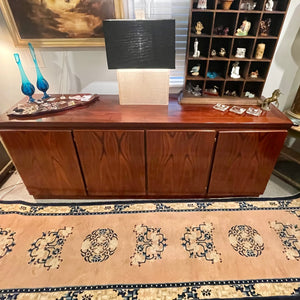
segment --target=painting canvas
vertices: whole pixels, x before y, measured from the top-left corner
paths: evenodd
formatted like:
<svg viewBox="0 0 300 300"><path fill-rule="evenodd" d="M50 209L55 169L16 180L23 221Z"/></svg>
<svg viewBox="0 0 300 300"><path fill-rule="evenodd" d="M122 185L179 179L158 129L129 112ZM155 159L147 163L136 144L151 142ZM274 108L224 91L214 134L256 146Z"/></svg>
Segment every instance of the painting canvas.
<svg viewBox="0 0 300 300"><path fill-rule="evenodd" d="M99 46L104 45L103 20L108 19L117 19L122 18L123 14L122 9L122 0L21 0L0 0L1 8L16 46L27 45L28 41L37 46Z"/></svg>

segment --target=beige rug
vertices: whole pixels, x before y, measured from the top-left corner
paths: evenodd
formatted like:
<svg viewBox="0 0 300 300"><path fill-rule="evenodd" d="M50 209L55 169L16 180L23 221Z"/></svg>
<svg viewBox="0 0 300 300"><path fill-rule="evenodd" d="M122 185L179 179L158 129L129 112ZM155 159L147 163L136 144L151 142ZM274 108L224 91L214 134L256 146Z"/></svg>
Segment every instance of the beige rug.
<svg viewBox="0 0 300 300"><path fill-rule="evenodd" d="M300 195L292 197L268 199L229 199L225 201L203 201L117 204L38 205L19 203L0 203L0 299L151 299L194 299L260 297L287 295L300 295Z"/></svg>

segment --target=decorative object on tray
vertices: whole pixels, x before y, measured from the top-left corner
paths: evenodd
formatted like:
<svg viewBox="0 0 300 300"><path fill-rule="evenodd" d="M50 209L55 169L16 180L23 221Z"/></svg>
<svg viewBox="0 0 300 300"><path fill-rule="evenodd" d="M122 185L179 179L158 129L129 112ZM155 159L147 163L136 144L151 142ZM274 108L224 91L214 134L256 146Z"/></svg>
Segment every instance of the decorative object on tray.
<svg viewBox="0 0 300 300"><path fill-rule="evenodd" d="M250 107L246 110L246 114L248 114L256 116L260 116L262 114L262 110L259 108L254 107Z"/></svg>
<svg viewBox="0 0 300 300"><path fill-rule="evenodd" d="M31 43L28 43L28 44L33 61L34 62L37 75L37 88L44 93L42 99L46 99L50 97L46 92L48 90L49 86L48 82L46 80L41 73L41 72L38 65L34 49Z"/></svg>
<svg viewBox="0 0 300 300"><path fill-rule="evenodd" d="M18 53L15 53L14 56L16 62L18 66L21 77L22 82L21 86L21 90L23 93L24 94L29 97L28 103L29 102L33 102L35 101L32 96L34 94L35 88L31 82L28 79L23 68L20 58Z"/></svg>
<svg viewBox="0 0 300 300"><path fill-rule="evenodd" d="M196 34L201 35L202 33L202 31L204 28L203 24L202 24L199 20L196 24L195 28Z"/></svg>
<svg viewBox="0 0 300 300"><path fill-rule="evenodd" d="M243 114L246 110L246 109L241 107L235 106L234 106L230 108L229 111L240 115Z"/></svg>
<svg viewBox="0 0 300 300"><path fill-rule="evenodd" d="M217 110L224 111L228 110L230 106L223 104L218 103L212 107Z"/></svg>
<svg viewBox="0 0 300 300"><path fill-rule="evenodd" d="M223 57L226 55L226 51L225 48L221 48L219 52L219 56Z"/></svg>
<svg viewBox="0 0 300 300"><path fill-rule="evenodd" d="M240 69L239 62L234 62L232 68L230 77L233 78L237 79L241 77L239 73Z"/></svg>
<svg viewBox="0 0 300 300"><path fill-rule="evenodd" d="M270 104L274 102L275 106L278 107L279 105L278 99L281 93L282 92L278 89L277 89L275 90L274 90L271 96L272 97L265 98L258 100L258 104L260 104L262 109L265 110L269 111L270 109Z"/></svg>
<svg viewBox="0 0 300 300"><path fill-rule="evenodd" d="M196 65L195 67L194 65L190 71L191 75L194 76L198 76L199 74L200 69L200 65Z"/></svg>
<svg viewBox="0 0 300 300"><path fill-rule="evenodd" d="M258 78L259 74L258 70L250 72L249 77L252 78Z"/></svg>
<svg viewBox="0 0 300 300"><path fill-rule="evenodd" d="M256 6L256 2L255 2L252 0L242 0L240 4L240 10L254 10Z"/></svg>
<svg viewBox="0 0 300 300"><path fill-rule="evenodd" d="M259 26L259 34L262 36L268 36L269 34L271 23L271 18L266 18L268 19L262 20L260 21Z"/></svg>
<svg viewBox="0 0 300 300"><path fill-rule="evenodd" d="M246 48L239 48L239 46L236 50L236 52L235 57L240 58L245 58L246 50Z"/></svg>
<svg viewBox="0 0 300 300"><path fill-rule="evenodd" d="M206 9L207 7L207 0L198 0L197 7L199 9Z"/></svg>
<svg viewBox="0 0 300 300"><path fill-rule="evenodd" d="M200 51L198 49L198 39L196 38L194 42L194 52L193 57L199 57L200 55Z"/></svg>
<svg viewBox="0 0 300 300"><path fill-rule="evenodd" d="M259 43L257 46L255 54L255 58L258 59L262 59L264 54L265 48L265 44L263 43Z"/></svg>
<svg viewBox="0 0 300 300"><path fill-rule="evenodd" d="M33 100L35 102L26 102L18 104L17 106L7 113L8 116L19 117L29 117L34 116L67 110L76 107L88 104L98 99L97 95L86 94L82 95L67 95L66 96L60 95L46 99Z"/></svg>
<svg viewBox="0 0 300 300"><path fill-rule="evenodd" d="M267 0L266 4L265 5L265 10L268 11L273 11L273 8L274 4L273 0Z"/></svg>
<svg viewBox="0 0 300 300"><path fill-rule="evenodd" d="M238 28L236 33L234 34L237 36L247 36L249 31L251 27L251 22L250 22L246 20L245 19L242 23L242 25Z"/></svg>

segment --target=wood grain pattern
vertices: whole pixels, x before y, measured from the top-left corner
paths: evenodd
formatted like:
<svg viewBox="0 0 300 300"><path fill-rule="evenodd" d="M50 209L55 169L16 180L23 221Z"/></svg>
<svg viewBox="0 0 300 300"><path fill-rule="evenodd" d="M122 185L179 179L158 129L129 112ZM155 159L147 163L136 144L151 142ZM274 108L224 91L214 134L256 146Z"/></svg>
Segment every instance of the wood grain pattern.
<svg viewBox="0 0 300 300"><path fill-rule="evenodd" d="M209 173L215 138L215 131L200 131L195 130L187 131L174 131L150 130L146 132L148 182L148 195L204 195L206 191L206 187L208 182Z"/></svg>
<svg viewBox="0 0 300 300"><path fill-rule="evenodd" d="M208 196L221 196L258 195L263 193L271 174L287 134L287 131L284 130L280 131L232 131L228 132L224 131L219 132L214 160L208 194Z"/></svg>
<svg viewBox="0 0 300 300"><path fill-rule="evenodd" d="M125 131L121 130L111 131L96 131L74 131L74 136L83 170L87 187L88 195L141 195L145 195L145 181L144 130L134 131Z"/></svg>
<svg viewBox="0 0 300 300"><path fill-rule="evenodd" d="M37 198L42 197L54 198L56 196L75 196L86 196L84 184L82 180L81 173L73 142L71 131L1 131L0 133L18 171L30 194Z"/></svg>

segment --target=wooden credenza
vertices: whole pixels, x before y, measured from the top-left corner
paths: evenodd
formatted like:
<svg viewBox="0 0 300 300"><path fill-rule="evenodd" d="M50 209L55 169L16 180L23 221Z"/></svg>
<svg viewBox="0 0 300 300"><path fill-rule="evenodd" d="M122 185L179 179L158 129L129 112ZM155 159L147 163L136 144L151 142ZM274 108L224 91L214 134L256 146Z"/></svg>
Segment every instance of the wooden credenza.
<svg viewBox="0 0 300 300"><path fill-rule="evenodd" d="M98 100L87 106L63 112L38 117L18 119L9 119L5 114L0 117L0 134L30 194L37 198L147 198L156 199L163 198L249 196L257 196L263 192L271 174L291 124L290 120L274 107L258 117L245 114L241 116L230 112L222 112L214 110L211 105L179 105L176 98L171 98L168 106L147 106L119 105L117 96L100 96Z"/></svg>

